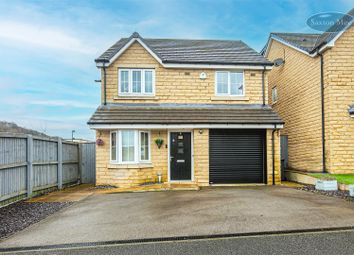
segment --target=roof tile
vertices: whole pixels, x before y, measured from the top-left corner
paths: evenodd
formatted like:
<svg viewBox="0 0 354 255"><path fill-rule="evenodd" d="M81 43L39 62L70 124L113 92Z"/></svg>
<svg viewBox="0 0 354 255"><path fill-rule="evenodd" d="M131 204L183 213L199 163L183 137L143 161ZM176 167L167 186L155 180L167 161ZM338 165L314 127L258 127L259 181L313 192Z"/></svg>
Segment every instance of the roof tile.
<svg viewBox="0 0 354 255"><path fill-rule="evenodd" d="M272 63L267 60L260 54L241 41L219 40L199 40L177 39L152 39L138 37L165 63L190 64L245 64L268 65L272 65ZM133 38L137 38L135 33L129 38L122 38L101 55L95 62L108 61Z"/></svg>

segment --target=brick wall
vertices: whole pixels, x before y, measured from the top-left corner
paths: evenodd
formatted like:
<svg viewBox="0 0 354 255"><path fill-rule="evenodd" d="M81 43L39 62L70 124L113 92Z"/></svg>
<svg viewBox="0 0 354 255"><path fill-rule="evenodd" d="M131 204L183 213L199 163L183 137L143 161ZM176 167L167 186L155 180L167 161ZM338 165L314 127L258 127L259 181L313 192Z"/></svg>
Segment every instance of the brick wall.
<svg viewBox="0 0 354 255"><path fill-rule="evenodd" d="M280 145L280 132L279 130L274 133L274 168L275 184L280 184L281 182L281 166ZM267 157L267 183L268 185L272 185L273 173L272 169L273 165L272 156L272 130L267 130L266 133L266 137Z"/></svg>
<svg viewBox="0 0 354 255"><path fill-rule="evenodd" d="M322 171L321 119L320 75L320 62L319 58L312 58L300 52L273 40L269 52L268 59L272 61L279 58L285 59L285 64L280 67L274 67L269 74L269 102L271 103L271 89L276 85L279 99L272 107L281 117L285 123L282 134L288 135L289 168L308 171Z"/></svg>
<svg viewBox="0 0 354 255"><path fill-rule="evenodd" d="M145 102L154 103L218 103L227 104L231 103L244 104L253 103L262 104L262 71L257 70L245 71L245 86L246 90L245 97L240 100L222 100L215 98L215 70L172 69L165 69L138 43L136 42L123 53L112 65L107 68L107 102L117 102L122 103L126 102L147 103ZM156 77L156 95L152 98L135 99L118 97L118 68L127 68L154 68ZM207 79L201 80L199 76L201 72L207 73Z"/></svg>
<svg viewBox="0 0 354 255"><path fill-rule="evenodd" d="M209 130L207 129L202 129L202 134L200 134L199 129L193 131L194 143L194 178L196 182L197 183L201 186L208 186L209 184Z"/></svg>
<svg viewBox="0 0 354 255"><path fill-rule="evenodd" d="M168 182L168 150L166 147L167 141L167 130L157 130L151 131L151 158L152 164L148 168L146 164L134 165L118 165L110 164L109 159L109 131L101 131L96 132L97 138L101 138L104 142L104 146L96 146L96 185L103 185L109 184L121 187L129 187L148 182L157 182L157 173L162 172L162 182ZM200 186L209 186L209 129L202 129L202 134L197 129L193 131L194 181ZM267 154L267 176L268 184L272 185L272 130L267 130L266 134ZM280 184L280 145L279 130L275 134L275 176L276 184ZM159 150L154 141L157 138L163 138L164 144Z"/></svg>
<svg viewBox="0 0 354 255"><path fill-rule="evenodd" d="M335 173L354 173L354 119L350 117L348 112L349 106L354 104L354 27L350 27L336 42L334 47L324 53L324 60L325 74L324 78L325 90L325 100L326 106L325 111L326 143L327 171Z"/></svg>
<svg viewBox="0 0 354 255"><path fill-rule="evenodd" d="M168 178L167 173L168 169L167 160L168 151L165 145L167 144L167 130L155 130L151 131L151 160L152 164L124 165L110 164L110 151L109 147L110 137L109 139L110 132L103 130L96 132L96 137L104 140L104 146L96 146L96 185L110 184L122 187L128 187L137 185L148 182L157 182L157 174L162 173L162 181L166 182ZM160 150L154 142L156 138L161 138L165 141Z"/></svg>

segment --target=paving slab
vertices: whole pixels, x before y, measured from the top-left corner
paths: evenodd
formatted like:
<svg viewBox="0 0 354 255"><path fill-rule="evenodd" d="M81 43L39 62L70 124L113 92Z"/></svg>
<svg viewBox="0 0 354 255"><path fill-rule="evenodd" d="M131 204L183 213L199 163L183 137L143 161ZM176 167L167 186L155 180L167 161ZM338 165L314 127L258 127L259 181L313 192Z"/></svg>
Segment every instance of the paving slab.
<svg viewBox="0 0 354 255"><path fill-rule="evenodd" d="M73 187L68 187L62 190L51 192L47 194L32 198L26 201L27 202L31 203L32 202L74 202L82 200L86 198L96 192L93 185L91 184L80 184L82 185L71 186Z"/></svg>
<svg viewBox="0 0 354 255"><path fill-rule="evenodd" d="M94 194L5 240L0 243L0 248L92 242L167 237L209 235L259 232L278 231L301 230L320 228L354 227L354 204L341 199L324 196L308 192L285 187L264 187L247 187L209 188L198 191L177 191L134 193L102 194Z"/></svg>

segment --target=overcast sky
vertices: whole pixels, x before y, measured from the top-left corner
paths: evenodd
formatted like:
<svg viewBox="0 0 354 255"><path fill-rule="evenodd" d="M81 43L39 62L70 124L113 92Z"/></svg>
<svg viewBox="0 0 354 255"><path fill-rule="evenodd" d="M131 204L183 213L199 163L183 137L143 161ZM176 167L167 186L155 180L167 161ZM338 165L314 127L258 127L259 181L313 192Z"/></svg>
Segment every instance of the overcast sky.
<svg viewBox="0 0 354 255"><path fill-rule="evenodd" d="M102 52L122 37L129 37L135 30L143 37L219 39L229 39L242 40L258 51L263 47L270 31L285 32L315 32L306 26L306 19L316 13L328 11L346 12L354 6L354 0L320 1L293 0L285 1L258 1L254 0L230 1L217 0L211 1L176 0L118 1L59 0L32 1L0 0L0 120L10 121L29 128L66 138L71 137L71 130L76 130L76 137L94 139L94 132L88 129L86 122L100 103L100 94L99 85L93 81L100 78L99 73L95 66L94 61Z"/></svg>

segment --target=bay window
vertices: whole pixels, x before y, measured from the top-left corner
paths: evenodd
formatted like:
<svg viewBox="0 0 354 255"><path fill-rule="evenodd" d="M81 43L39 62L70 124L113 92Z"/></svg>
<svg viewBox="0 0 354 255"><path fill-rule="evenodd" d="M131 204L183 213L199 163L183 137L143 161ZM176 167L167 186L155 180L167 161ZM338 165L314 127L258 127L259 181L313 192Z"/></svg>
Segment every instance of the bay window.
<svg viewBox="0 0 354 255"><path fill-rule="evenodd" d="M118 89L120 95L146 96L153 95L154 93L155 73L153 69L119 69L119 83L118 81L119 91Z"/></svg>
<svg viewBox="0 0 354 255"><path fill-rule="evenodd" d="M121 136L121 161L124 162L135 162L135 143L136 138L135 135L135 131L129 130L125 130L120 132Z"/></svg>
<svg viewBox="0 0 354 255"><path fill-rule="evenodd" d="M140 160L143 161L148 161L149 159L149 143L150 145L149 138L149 133L144 131L141 131L140 134Z"/></svg>
<svg viewBox="0 0 354 255"><path fill-rule="evenodd" d="M131 164L131 163L150 162L150 131L126 130L120 130L111 132L110 152L111 156L110 159L112 163Z"/></svg>
<svg viewBox="0 0 354 255"><path fill-rule="evenodd" d="M111 132L111 159L112 161L116 161L117 159L117 132Z"/></svg>
<svg viewBox="0 0 354 255"><path fill-rule="evenodd" d="M244 96L244 73L241 71L217 71L215 74L215 89L216 95L221 96Z"/></svg>

